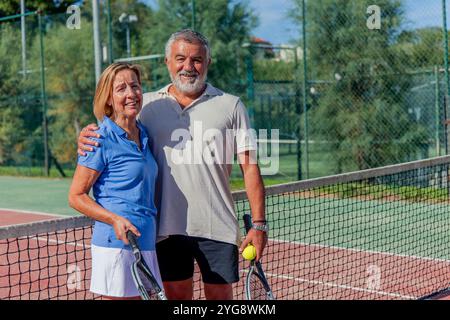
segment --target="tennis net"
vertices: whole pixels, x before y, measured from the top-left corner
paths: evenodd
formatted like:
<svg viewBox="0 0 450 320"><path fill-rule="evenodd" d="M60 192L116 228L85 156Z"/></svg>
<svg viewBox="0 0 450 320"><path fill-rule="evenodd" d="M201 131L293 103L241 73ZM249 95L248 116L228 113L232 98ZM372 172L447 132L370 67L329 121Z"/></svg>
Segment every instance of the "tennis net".
<svg viewBox="0 0 450 320"><path fill-rule="evenodd" d="M415 299L448 289L450 281L450 187L449 182L450 156L445 156L426 160L273 186L266 188L266 204L267 218L270 225L269 240L262 262L276 299ZM0 299L101 299L89 292L90 270L90 254L89 250L92 221L82 216L0 228ZM243 230L242 215L250 210L245 191L233 193L237 213ZM241 281L234 286L235 299L243 299L243 282L248 263L240 260ZM194 299L204 299L199 273L196 267Z"/></svg>

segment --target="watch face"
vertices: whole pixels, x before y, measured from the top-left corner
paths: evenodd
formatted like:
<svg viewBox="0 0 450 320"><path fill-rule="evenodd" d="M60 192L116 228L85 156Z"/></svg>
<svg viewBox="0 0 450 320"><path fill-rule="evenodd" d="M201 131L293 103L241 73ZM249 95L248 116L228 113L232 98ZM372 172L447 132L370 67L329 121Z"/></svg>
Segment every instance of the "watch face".
<svg viewBox="0 0 450 320"><path fill-rule="evenodd" d="M265 225L254 225L253 228L260 231L268 232L268 226L264 224Z"/></svg>

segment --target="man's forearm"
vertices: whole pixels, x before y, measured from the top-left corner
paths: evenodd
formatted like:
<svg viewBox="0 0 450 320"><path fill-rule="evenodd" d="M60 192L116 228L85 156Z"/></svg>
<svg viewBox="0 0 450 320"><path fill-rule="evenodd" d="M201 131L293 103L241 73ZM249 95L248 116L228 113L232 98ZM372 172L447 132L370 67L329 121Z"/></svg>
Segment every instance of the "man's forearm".
<svg viewBox="0 0 450 320"><path fill-rule="evenodd" d="M244 182L251 210L253 223L259 222L259 225L265 224L265 192L263 182L258 165L256 164L250 164L246 161L242 161L241 166L244 178ZM252 229L247 234L246 239L241 243L240 251L244 250L247 244L252 243L256 248L257 254L256 261L260 260L267 242L267 233L262 230ZM246 155L241 156L241 160L245 160Z"/></svg>
<svg viewBox="0 0 450 320"><path fill-rule="evenodd" d="M265 197L264 186L263 181L261 177L260 172L258 165L254 164L247 164L243 169L245 187L249 202L252 214L252 221L261 221L265 220Z"/></svg>

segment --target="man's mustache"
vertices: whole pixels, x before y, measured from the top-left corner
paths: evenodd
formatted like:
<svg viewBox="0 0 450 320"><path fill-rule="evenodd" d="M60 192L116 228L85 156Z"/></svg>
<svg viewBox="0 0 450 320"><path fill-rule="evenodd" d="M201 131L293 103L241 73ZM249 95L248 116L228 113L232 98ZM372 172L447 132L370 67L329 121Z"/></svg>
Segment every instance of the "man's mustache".
<svg viewBox="0 0 450 320"><path fill-rule="evenodd" d="M198 77L199 75L199 73L195 71L190 71L192 72L186 71L180 71L178 74L178 76L194 76Z"/></svg>

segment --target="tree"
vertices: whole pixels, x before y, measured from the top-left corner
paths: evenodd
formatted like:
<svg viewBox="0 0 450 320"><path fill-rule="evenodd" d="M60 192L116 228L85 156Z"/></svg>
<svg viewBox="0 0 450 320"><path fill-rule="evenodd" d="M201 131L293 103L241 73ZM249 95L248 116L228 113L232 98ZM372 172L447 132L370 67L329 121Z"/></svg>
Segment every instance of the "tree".
<svg viewBox="0 0 450 320"><path fill-rule="evenodd" d="M73 163L76 158L75 142L81 127L94 121L92 103L95 90L95 76L93 70L94 61L93 46L88 44L92 44L92 23L82 18L81 29L69 30L63 22L54 21L47 26L45 36L46 91L48 98L48 108L50 147L54 156L62 163ZM39 58L39 45L37 37L32 50L32 60L35 64L33 68L38 68Z"/></svg>
<svg viewBox="0 0 450 320"><path fill-rule="evenodd" d="M57 0L53 1L43 0L26 0L26 7L27 11L34 11L38 9L42 10L49 14L56 13L61 13L66 12L67 8L71 5L75 3L79 3L79 0ZM2 0L0 3L0 16L4 16L16 14L20 13L20 1L16 0Z"/></svg>
<svg viewBox="0 0 450 320"><path fill-rule="evenodd" d="M442 43L442 31L440 28L433 27L429 28L424 28L413 30L405 30L399 35L398 42L394 47L398 52L399 55L403 55L403 63L408 66L410 70L430 70L435 66L442 65L444 50Z"/></svg>
<svg viewBox="0 0 450 320"><path fill-rule="evenodd" d="M89 2L69 1L27 1L27 10L45 9L44 30L46 92L48 99L49 136L52 153L60 163L74 163L76 156L75 140L80 128L93 121L92 102L95 90L94 63L91 16L93 12ZM11 163L18 164L19 156L25 149L43 159L42 140L42 110L40 96L40 57L39 34L37 28L37 20L29 18L31 22L27 25L28 57L28 68L36 71L27 77L26 82L19 74L21 64L17 41L20 37L20 28L7 30L0 23L0 52L2 56L0 87L0 120L2 124L0 131L0 164ZM242 43L248 39L250 31L256 20L245 2L237 2L229 0L197 0L197 29L206 35L210 40L214 62L209 73L209 81L226 90L233 87L234 83L238 82L236 63ZM184 0L161 1L156 12L138 0L111 0L114 59L125 56L125 37L123 25L119 23L118 18L123 12L138 15L138 22L131 26L132 56L164 53L164 46L171 33L190 26L190 1ZM67 19L66 8L74 2L81 5L81 29L68 29L65 24ZM166 83L169 79L165 65L160 60L149 73L144 75L144 79L149 80L157 79ZM20 11L19 1L7 0L0 4L0 13L14 14ZM101 30L104 45L107 41L106 6L100 6ZM15 97L24 98L26 94L28 101L19 103ZM5 96L14 97L8 100Z"/></svg>
<svg viewBox="0 0 450 320"><path fill-rule="evenodd" d="M412 118L408 111L405 95L410 85L409 78L401 75L405 73L402 53L394 46L398 42L403 20L403 13L400 1L392 0L379 0L377 4L382 10L382 27L378 30L370 30L366 24L366 11L372 1L322 0L324 1L307 1L307 49L310 80L325 80L328 84L324 85L309 115L312 122L312 133L315 139L326 141L331 155L329 165L334 165L335 171L340 172L348 170L363 169L408 160L412 157L424 139L424 130ZM292 19L302 26L302 0L293 0Z"/></svg>
<svg viewBox="0 0 450 320"><path fill-rule="evenodd" d="M246 1L240 2L228 0L196 0L196 24L195 29L205 35L210 43L213 62L208 73L208 81L221 89L234 91L235 86L238 82L237 65L243 50L241 47L243 43L249 41L250 32L256 24L256 18L251 11ZM151 48L150 53L164 53L165 44L171 34L185 28L191 28L192 13L190 0L160 0L158 9L155 14L154 26L145 30L143 35L144 47ZM160 72L164 72L168 81L167 72L164 66L160 66Z"/></svg>
<svg viewBox="0 0 450 320"><path fill-rule="evenodd" d="M9 165L20 160L22 154L25 148L25 142L27 138L26 130L26 126L35 127L30 120L36 113L29 103L25 103L19 98L26 90L26 84L19 72L21 68L21 62L16 47L16 42L19 35L19 31L14 29L8 24L2 24L0 27L0 55L2 59L0 66L0 97L2 97L0 104L0 165Z"/></svg>

